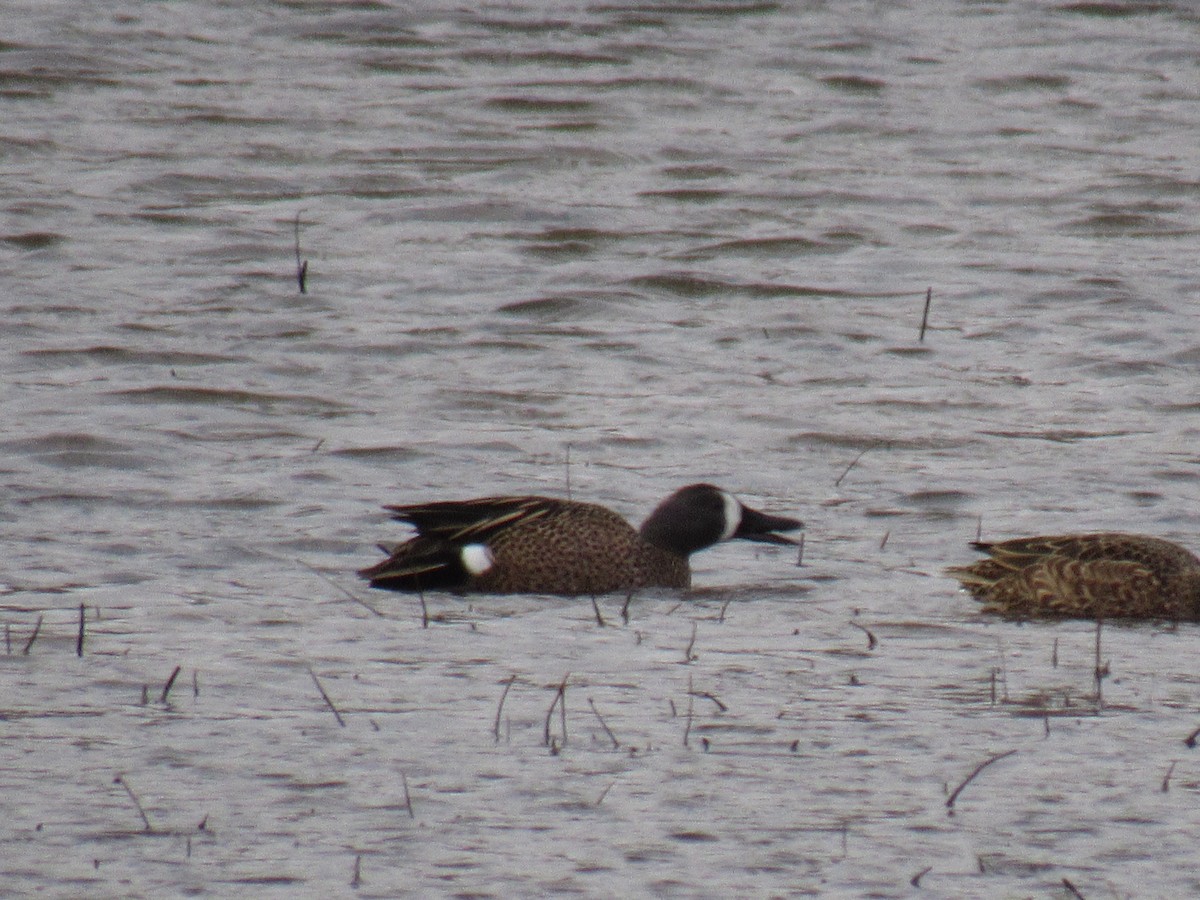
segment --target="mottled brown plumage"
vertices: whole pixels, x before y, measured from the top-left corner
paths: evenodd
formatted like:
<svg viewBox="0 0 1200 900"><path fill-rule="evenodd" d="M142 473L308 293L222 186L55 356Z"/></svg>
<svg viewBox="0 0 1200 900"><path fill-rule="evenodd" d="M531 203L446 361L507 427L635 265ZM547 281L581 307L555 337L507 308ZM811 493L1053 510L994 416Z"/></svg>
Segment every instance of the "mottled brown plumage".
<svg viewBox="0 0 1200 900"><path fill-rule="evenodd" d="M969 565L949 568L945 571L984 604L985 611L1021 618L1044 617L1200 620L1200 559L1183 547L1159 538L1121 533L1094 533L1021 538L995 543L973 543L989 557Z"/></svg>
<svg viewBox="0 0 1200 900"><path fill-rule="evenodd" d="M387 559L358 573L375 587L400 591L440 590L489 593L546 593L564 595L598 594L650 587L683 588L690 586L689 554L722 540L736 538L773 543L793 543L773 532L801 527L799 520L770 516L745 506L726 492L709 485L692 485L673 494L654 511L639 531L614 512L594 504L535 496L512 496L389 507L395 518L415 526L418 534L392 551Z"/></svg>

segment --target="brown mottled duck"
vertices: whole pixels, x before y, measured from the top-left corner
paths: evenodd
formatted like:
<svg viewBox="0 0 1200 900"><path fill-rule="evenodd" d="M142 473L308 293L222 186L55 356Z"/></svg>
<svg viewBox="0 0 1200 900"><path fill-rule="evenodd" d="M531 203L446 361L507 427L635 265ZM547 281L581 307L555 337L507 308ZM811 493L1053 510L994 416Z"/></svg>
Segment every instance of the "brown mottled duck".
<svg viewBox="0 0 1200 900"><path fill-rule="evenodd" d="M1200 621L1200 559L1182 546L1159 538L1116 532L1025 537L999 542L976 542L971 545L989 556L970 565L952 567L945 571L984 604L984 610L1011 617L1156 619L1178 621Z"/></svg>

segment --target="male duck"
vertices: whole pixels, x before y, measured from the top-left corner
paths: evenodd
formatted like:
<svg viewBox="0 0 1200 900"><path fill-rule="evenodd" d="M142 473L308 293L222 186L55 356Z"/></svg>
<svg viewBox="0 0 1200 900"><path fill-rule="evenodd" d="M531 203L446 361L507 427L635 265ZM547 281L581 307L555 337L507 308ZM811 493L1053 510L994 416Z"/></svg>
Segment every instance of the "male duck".
<svg viewBox="0 0 1200 900"><path fill-rule="evenodd" d="M800 520L766 514L744 505L730 493L708 484L696 484L680 489L661 503L637 531L616 513L596 504L536 496L505 496L389 507L394 519L414 525L418 534L391 551L386 560L358 572L372 587L398 591L445 590L459 592L579 595L626 591L647 587L685 588L690 585L689 555L721 541L735 539L777 544L796 543L776 532L802 529Z"/></svg>

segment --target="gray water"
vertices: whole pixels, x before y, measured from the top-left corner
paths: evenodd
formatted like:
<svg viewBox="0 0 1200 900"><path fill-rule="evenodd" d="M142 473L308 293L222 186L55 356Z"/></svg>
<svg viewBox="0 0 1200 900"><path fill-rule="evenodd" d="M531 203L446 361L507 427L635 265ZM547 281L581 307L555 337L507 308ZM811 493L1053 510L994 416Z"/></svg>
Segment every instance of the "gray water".
<svg viewBox="0 0 1200 900"><path fill-rule="evenodd" d="M625 4L131 3L36 2L10 4L0 45L0 243L4 570L0 721L0 892L49 896L876 896L1186 896L1199 892L1200 759L1183 741L1200 722L1195 625L1105 626L1098 653L1109 674L1097 692L1094 623L1009 623L983 616L940 570L971 558L970 538L1095 527L1143 531L1199 546L1197 231L1200 220L1200 17L1189 2L920 2ZM411 597L367 591L352 574L400 534L380 504L533 490L605 503L636 521L676 486L703 479L808 523L804 554L728 544L696 557L693 592L587 599ZM305 295L296 285L296 241L308 265ZM928 332L918 339L926 288L933 288ZM978 764L1007 751L953 797Z"/></svg>

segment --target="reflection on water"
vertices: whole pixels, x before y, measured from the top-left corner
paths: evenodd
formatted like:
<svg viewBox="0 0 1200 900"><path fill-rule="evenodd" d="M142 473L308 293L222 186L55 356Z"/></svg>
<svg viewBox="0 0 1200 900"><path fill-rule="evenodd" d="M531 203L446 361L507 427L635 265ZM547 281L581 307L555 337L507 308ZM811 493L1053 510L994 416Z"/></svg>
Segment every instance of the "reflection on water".
<svg viewBox="0 0 1200 900"><path fill-rule="evenodd" d="M950 897L1048 892L1190 895L1193 815L1191 626L1104 627L1102 704L1098 701L1094 625L988 621L939 573L974 537L1115 527L1196 543L1195 251L1194 12L1188 4L829 5L734 4L482 7L130 5L79 18L58 4L27 4L0 45L0 94L7 102L0 258L4 281L4 613L3 886L11 893L161 894L280 884L305 893L354 886L373 894L907 894L918 886ZM696 594L585 601L368 595L350 574L395 534L380 504L497 492L567 493L607 504L635 520L675 486L710 479L808 522L803 563L774 548L720 547L695 559ZM947 816L946 797L981 761L1014 748L965 787ZM296 293L296 252L309 261L308 294ZM934 289L929 333L917 340L926 288ZM87 640L75 656L81 603Z"/></svg>

